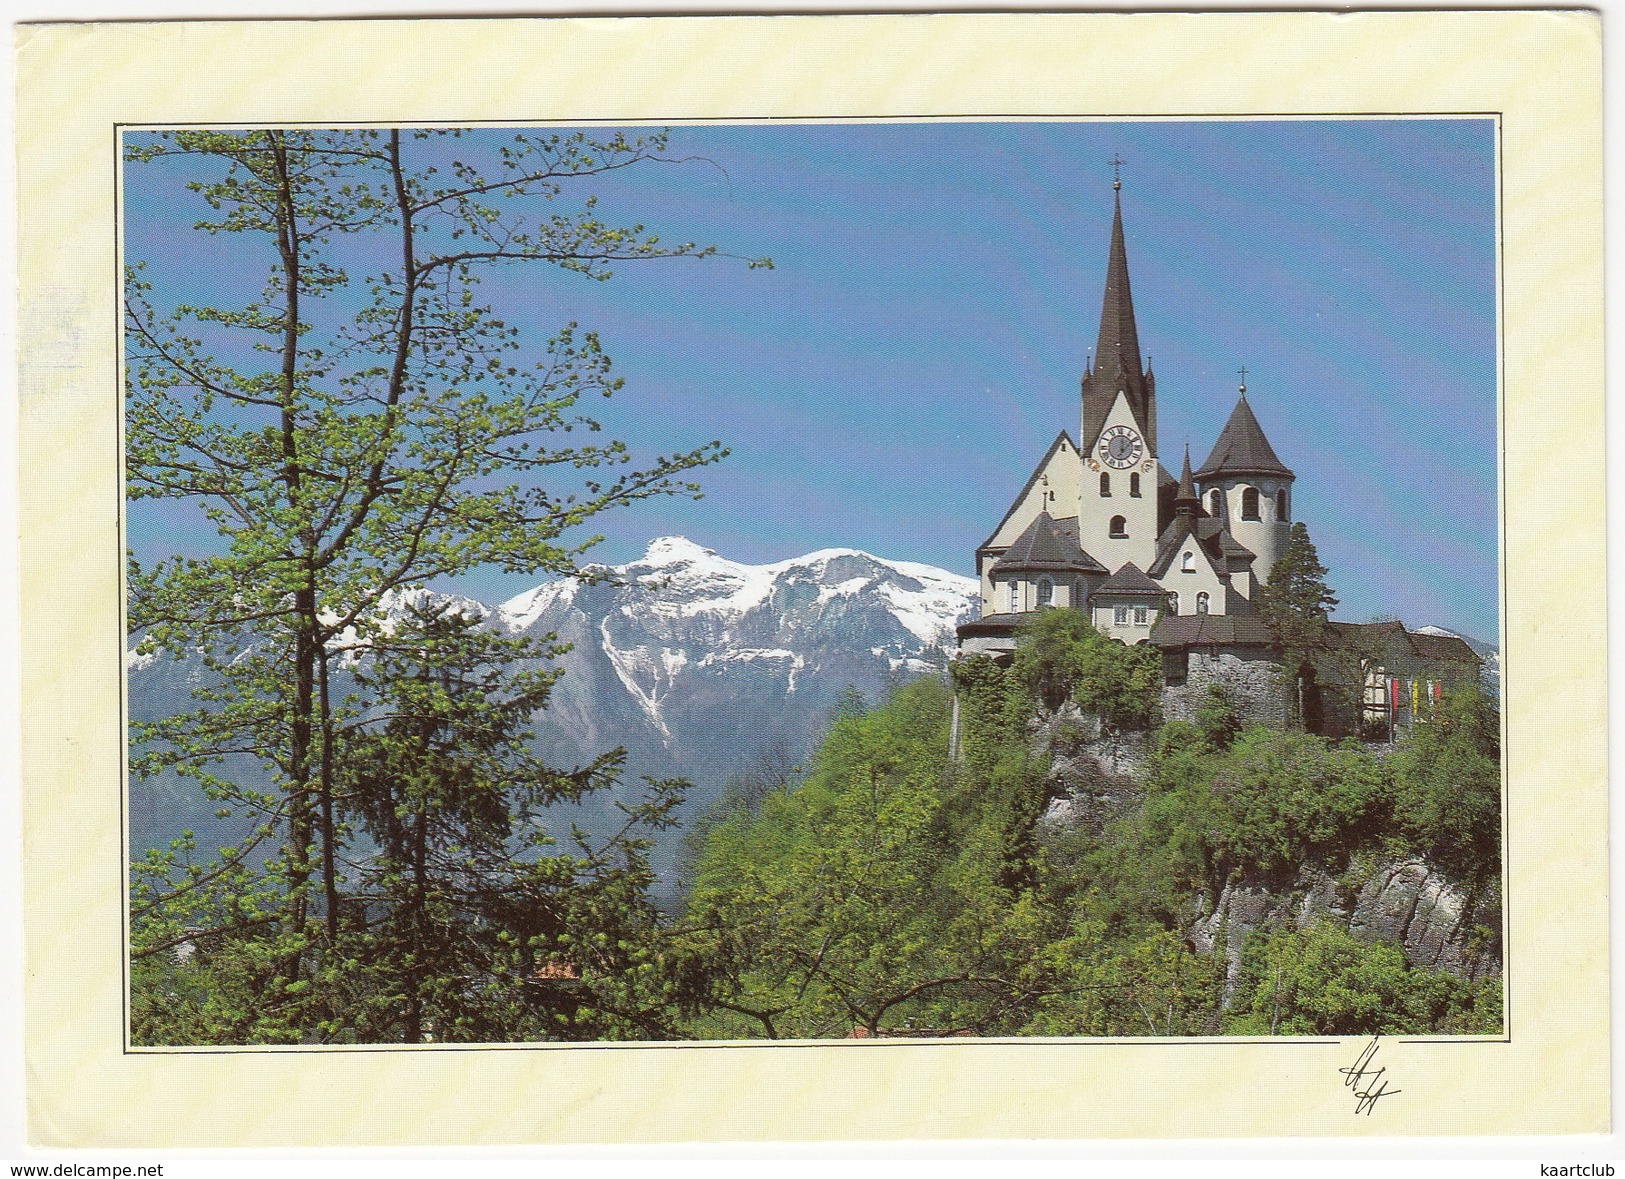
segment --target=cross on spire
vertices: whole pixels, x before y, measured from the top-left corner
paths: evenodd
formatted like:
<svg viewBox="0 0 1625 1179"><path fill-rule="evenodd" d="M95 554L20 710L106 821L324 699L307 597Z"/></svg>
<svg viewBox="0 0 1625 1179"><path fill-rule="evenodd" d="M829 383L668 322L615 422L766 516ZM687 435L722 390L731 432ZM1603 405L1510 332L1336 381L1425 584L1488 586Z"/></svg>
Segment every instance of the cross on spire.
<svg viewBox="0 0 1625 1179"><path fill-rule="evenodd" d="M1114 172L1114 178L1113 185L1114 191L1119 191L1121 187L1120 176L1120 169L1121 165L1127 162L1114 152L1114 157L1109 162L1113 168Z"/></svg>
<svg viewBox="0 0 1625 1179"><path fill-rule="evenodd" d="M1245 393L1246 389L1245 379L1248 371L1245 366L1241 366L1237 371L1241 379L1240 388L1240 392Z"/></svg>

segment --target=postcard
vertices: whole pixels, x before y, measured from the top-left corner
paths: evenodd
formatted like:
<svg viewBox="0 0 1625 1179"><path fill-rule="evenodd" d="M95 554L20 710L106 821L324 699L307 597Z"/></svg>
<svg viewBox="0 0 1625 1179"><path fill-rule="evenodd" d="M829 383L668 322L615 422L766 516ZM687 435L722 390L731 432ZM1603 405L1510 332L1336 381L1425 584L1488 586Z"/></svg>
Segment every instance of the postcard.
<svg viewBox="0 0 1625 1179"><path fill-rule="evenodd" d="M25 899L29 1132L40 1146L334 1146L765 1140L1587 1133L1605 1130L1609 1111L1604 697L1600 74L1594 14L1396 12L413 20L24 26L18 32Z"/></svg>

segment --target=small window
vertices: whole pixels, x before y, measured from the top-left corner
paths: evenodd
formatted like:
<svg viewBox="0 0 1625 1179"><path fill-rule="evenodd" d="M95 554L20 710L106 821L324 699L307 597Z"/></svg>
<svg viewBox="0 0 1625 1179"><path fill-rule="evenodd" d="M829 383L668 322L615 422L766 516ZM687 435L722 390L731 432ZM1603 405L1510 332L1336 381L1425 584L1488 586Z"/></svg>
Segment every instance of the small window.
<svg viewBox="0 0 1625 1179"><path fill-rule="evenodd" d="M1008 583L1008 612L1013 613L1018 612L1019 602L1018 583L1013 580Z"/></svg>
<svg viewBox="0 0 1625 1179"><path fill-rule="evenodd" d="M1193 552L1188 551L1182 554L1181 572L1186 573L1196 573L1195 557Z"/></svg>
<svg viewBox="0 0 1625 1179"><path fill-rule="evenodd" d="M1126 518L1119 515L1111 518L1109 534L1111 538L1127 538L1128 534L1126 528Z"/></svg>
<svg viewBox="0 0 1625 1179"><path fill-rule="evenodd" d="M1221 489L1214 489L1211 494L1210 499L1210 509L1211 515L1217 518L1222 516L1223 512L1223 493Z"/></svg>
<svg viewBox="0 0 1625 1179"><path fill-rule="evenodd" d="M1136 626L1143 626L1148 625L1149 617L1149 608L1145 606L1136 606L1134 609L1134 622Z"/></svg>
<svg viewBox="0 0 1625 1179"><path fill-rule="evenodd" d="M1130 474L1129 483L1129 493L1131 497L1141 497L1141 478L1140 473L1136 472Z"/></svg>
<svg viewBox="0 0 1625 1179"><path fill-rule="evenodd" d="M1165 683L1176 686L1184 683L1188 673L1188 652L1183 650L1163 652L1163 671Z"/></svg>
<svg viewBox="0 0 1625 1179"><path fill-rule="evenodd" d="M1046 576L1039 579L1037 586L1037 605L1043 607L1051 605L1053 600L1054 583L1052 579Z"/></svg>
<svg viewBox="0 0 1625 1179"><path fill-rule="evenodd" d="M1112 497L1111 485L1110 474L1106 472L1100 473L1099 490L1100 497Z"/></svg>
<svg viewBox="0 0 1625 1179"><path fill-rule="evenodd" d="M1276 517L1278 521L1285 521L1289 520L1288 501L1288 492L1283 488L1276 493Z"/></svg>
<svg viewBox="0 0 1625 1179"><path fill-rule="evenodd" d="M1241 501L1241 514L1243 520L1260 520L1260 504L1259 493L1256 488L1248 487L1243 490Z"/></svg>
<svg viewBox="0 0 1625 1179"><path fill-rule="evenodd" d="M1129 621L1130 609L1128 606L1117 606L1114 610L1114 623L1118 625L1127 625Z"/></svg>
<svg viewBox="0 0 1625 1179"><path fill-rule="evenodd" d="M1209 613L1210 596L1207 592L1201 592L1197 594L1196 603L1196 612L1200 615L1204 615Z"/></svg>

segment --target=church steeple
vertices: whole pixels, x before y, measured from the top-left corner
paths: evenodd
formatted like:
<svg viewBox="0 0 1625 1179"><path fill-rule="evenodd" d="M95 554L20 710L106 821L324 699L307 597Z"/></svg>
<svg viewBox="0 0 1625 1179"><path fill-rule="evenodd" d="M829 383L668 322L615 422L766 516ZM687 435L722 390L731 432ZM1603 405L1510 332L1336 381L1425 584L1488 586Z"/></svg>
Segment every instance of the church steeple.
<svg viewBox="0 0 1625 1179"><path fill-rule="evenodd" d="M1185 447L1183 465L1174 502L1176 514L1194 518L1199 510L1199 500L1195 487L1190 460L1189 443Z"/></svg>
<svg viewBox="0 0 1625 1179"><path fill-rule="evenodd" d="M1114 212L1099 330L1091 364L1082 381L1083 404L1081 445L1087 451L1098 435L1119 393L1125 396L1144 433L1150 454L1156 454L1154 380L1142 364L1132 298L1122 220L1120 180L1114 180Z"/></svg>
<svg viewBox="0 0 1625 1179"><path fill-rule="evenodd" d="M1132 300L1122 221L1121 199L1120 192L1114 194L1114 212L1100 324L1095 352L1097 373L1131 373L1137 378L1142 375L1139 345Z"/></svg>

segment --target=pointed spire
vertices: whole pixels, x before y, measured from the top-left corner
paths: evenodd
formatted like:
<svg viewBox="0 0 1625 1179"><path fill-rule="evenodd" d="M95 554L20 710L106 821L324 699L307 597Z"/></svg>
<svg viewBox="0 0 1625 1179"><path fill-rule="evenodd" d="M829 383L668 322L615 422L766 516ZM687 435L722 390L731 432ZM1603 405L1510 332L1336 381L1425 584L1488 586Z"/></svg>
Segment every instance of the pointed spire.
<svg viewBox="0 0 1625 1179"><path fill-rule="evenodd" d="M1122 218L1120 180L1114 180L1114 210L1097 342L1083 384L1082 447L1091 447L1119 394L1125 395L1144 435L1150 452L1156 454L1156 425L1152 391L1142 362L1131 291ZM1114 167L1123 161L1114 159Z"/></svg>
<svg viewBox="0 0 1625 1179"><path fill-rule="evenodd" d="M1114 196L1114 214L1099 332L1095 352L1097 374L1108 370L1121 388L1126 388L1125 375L1136 383L1143 373L1131 292L1122 221L1120 193Z"/></svg>
<svg viewBox="0 0 1625 1179"><path fill-rule="evenodd" d="M1190 460L1189 443L1185 444L1183 465L1175 501L1176 507L1187 502L1193 506L1198 503L1198 497L1195 489Z"/></svg>
<svg viewBox="0 0 1625 1179"><path fill-rule="evenodd" d="M1295 476L1276 456L1248 402L1243 384L1236 405L1207 460L1196 473L1196 478L1204 482L1226 475L1267 475L1291 479Z"/></svg>

